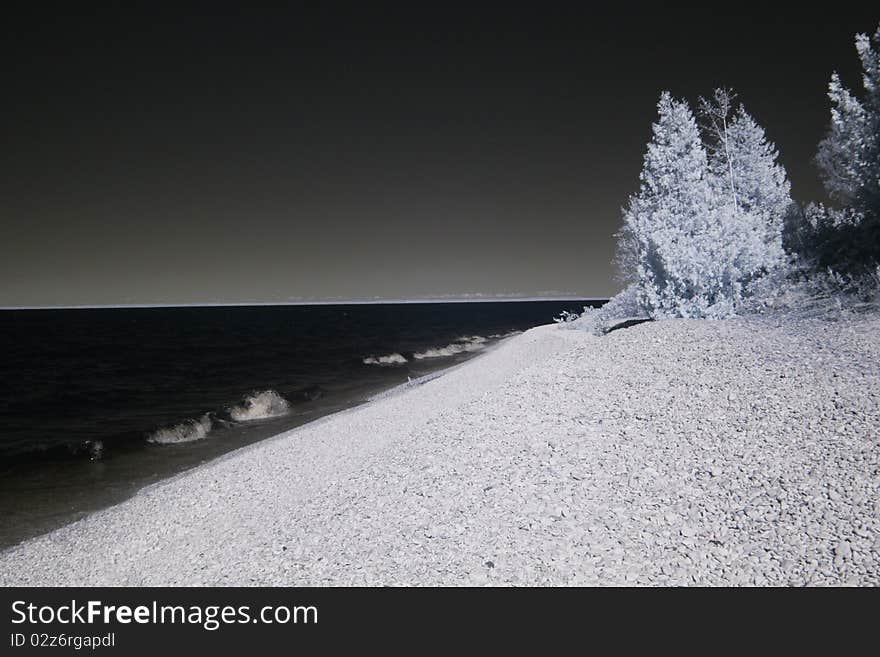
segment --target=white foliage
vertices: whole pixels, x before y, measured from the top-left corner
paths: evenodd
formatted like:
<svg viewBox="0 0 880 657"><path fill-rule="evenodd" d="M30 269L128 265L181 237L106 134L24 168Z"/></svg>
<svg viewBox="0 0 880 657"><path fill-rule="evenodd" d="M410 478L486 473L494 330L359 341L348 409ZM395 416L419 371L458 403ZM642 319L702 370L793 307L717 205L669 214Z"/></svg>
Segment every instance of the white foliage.
<svg viewBox="0 0 880 657"><path fill-rule="evenodd" d="M849 294L853 289L860 298L875 285L875 274L880 261L880 26L872 37L862 34L856 36L856 49L863 68L861 97L846 88L836 73L832 75L828 90L831 105L830 120L827 133L819 145L816 160L825 188L835 207L813 202L803 212L791 214L786 227L786 245L797 257L797 263L803 274L821 277L824 282L817 289L835 282L840 283L839 294ZM829 277L825 272L831 269L843 278Z"/></svg>
<svg viewBox="0 0 880 657"><path fill-rule="evenodd" d="M583 331L599 336L604 335L623 322L634 320L642 320L648 317L646 310L640 304L638 298L638 291L635 285L630 285L621 291L600 307L585 307L582 314L578 314L565 311L558 317L554 319L563 329Z"/></svg>
<svg viewBox="0 0 880 657"><path fill-rule="evenodd" d="M827 134L820 143L816 159L828 194L840 207L832 208L816 204L809 208L806 216L807 224L801 231L806 240L805 254L816 268L833 267L855 277L864 277L867 285L873 278L873 273L880 260L880 26L872 38L862 34L856 36L856 47L863 69L862 81L864 92L861 99L845 87L837 74L832 75L828 94L831 104L831 118Z"/></svg>
<svg viewBox="0 0 880 657"><path fill-rule="evenodd" d="M742 110L730 120L724 109L724 145L713 144L711 162L703 144L697 124L687 102L674 100L668 92L663 93L658 104L659 120L653 125L653 137L644 159L639 193L631 198L624 212L624 226L619 235L618 263L624 270L626 280L635 285L638 304L654 317L724 317L733 314L737 304L746 294L750 283L785 261L781 241L783 208L790 204L788 183L783 168L777 164L775 147L766 141L763 130Z"/></svg>
<svg viewBox="0 0 880 657"><path fill-rule="evenodd" d="M789 183L785 169L777 160L778 152L774 144L767 140L763 129L741 106L730 123L730 155L739 209L743 216L742 220L752 224L752 229L760 234L764 247L761 257L765 259L764 266L772 269L783 257L781 237L784 218L792 202Z"/></svg>
<svg viewBox="0 0 880 657"><path fill-rule="evenodd" d="M876 203L880 192L880 26L871 40L865 33L856 36L856 48L862 64L864 96L861 100L845 87L836 73L831 78L828 95L832 105L830 123L827 135L820 143L816 161L821 172L826 189L831 197L845 206L862 210L859 206L865 203ZM859 220L859 215L854 215L851 219Z"/></svg>

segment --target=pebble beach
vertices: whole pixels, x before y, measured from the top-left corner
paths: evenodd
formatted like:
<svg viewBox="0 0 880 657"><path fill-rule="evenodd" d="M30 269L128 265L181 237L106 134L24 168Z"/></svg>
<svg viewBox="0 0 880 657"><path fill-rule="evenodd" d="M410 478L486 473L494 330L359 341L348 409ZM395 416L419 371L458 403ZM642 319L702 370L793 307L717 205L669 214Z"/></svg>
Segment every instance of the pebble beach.
<svg viewBox="0 0 880 657"><path fill-rule="evenodd" d="M674 320L641 324L599 336L550 324L508 339L491 351L435 377L224 456L141 491L126 502L0 552L0 585L216 586L389 585L880 585L880 317L869 313L838 319L743 318L719 321Z"/></svg>

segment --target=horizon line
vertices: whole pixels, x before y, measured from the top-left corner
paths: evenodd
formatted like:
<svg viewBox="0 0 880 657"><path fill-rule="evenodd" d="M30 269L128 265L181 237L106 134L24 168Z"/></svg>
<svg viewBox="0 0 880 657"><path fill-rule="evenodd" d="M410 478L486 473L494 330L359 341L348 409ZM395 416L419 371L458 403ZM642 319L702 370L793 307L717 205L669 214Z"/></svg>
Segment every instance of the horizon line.
<svg viewBox="0 0 880 657"><path fill-rule="evenodd" d="M22 306L0 306L0 311L23 310L74 310L180 308L223 307L263 307L286 306L321 306L344 305L393 305L429 303L433 304L476 303L533 302L566 301L607 301L610 297L555 296L551 297L440 298L410 299L340 300L298 301L255 302L220 302L184 303L126 304L105 304Z"/></svg>

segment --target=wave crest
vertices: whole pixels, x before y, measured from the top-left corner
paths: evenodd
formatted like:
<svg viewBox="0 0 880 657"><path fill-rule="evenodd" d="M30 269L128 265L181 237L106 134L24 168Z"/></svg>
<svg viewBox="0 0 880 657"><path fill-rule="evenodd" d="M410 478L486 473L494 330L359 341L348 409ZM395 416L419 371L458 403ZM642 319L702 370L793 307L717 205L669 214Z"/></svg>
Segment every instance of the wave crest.
<svg viewBox="0 0 880 657"><path fill-rule="evenodd" d="M418 360L434 358L447 357L462 353L478 351L484 348L488 340L486 337L476 335L472 336L465 336L443 347L435 347L427 349L423 351L414 353L413 357Z"/></svg>
<svg viewBox="0 0 880 657"><path fill-rule="evenodd" d="M253 393L245 398L242 403L229 409L230 418L237 422L244 422L283 416L291 411L289 402L276 392L272 390L267 390Z"/></svg>
<svg viewBox="0 0 880 657"><path fill-rule="evenodd" d="M172 444L192 442L206 438L212 427L212 421L209 415L205 414L201 418L195 419L187 420L171 427L165 427L157 430L148 436L147 441L156 444Z"/></svg>
<svg viewBox="0 0 880 657"><path fill-rule="evenodd" d="M370 356L363 358L363 363L370 365L388 365L403 364L408 362L404 356L398 353L393 353L388 355L378 356Z"/></svg>

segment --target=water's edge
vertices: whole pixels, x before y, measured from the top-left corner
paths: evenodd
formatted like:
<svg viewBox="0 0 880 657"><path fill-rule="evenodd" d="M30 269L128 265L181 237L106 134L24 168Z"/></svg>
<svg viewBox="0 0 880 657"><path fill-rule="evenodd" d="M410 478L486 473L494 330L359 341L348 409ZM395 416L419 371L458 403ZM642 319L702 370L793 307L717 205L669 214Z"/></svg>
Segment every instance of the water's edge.
<svg viewBox="0 0 880 657"><path fill-rule="evenodd" d="M328 407L323 413L319 410L315 416L297 425L222 452L193 465L160 477L157 481L144 482L140 485L135 484L124 492L107 496L106 503L98 502L97 505L84 511L65 514L57 518L58 522L52 523L41 529L33 532L21 532L21 536L11 542L0 544L0 553L33 539L53 532L105 511L158 487L167 485L187 476L200 469L229 458L235 458L246 451L260 446L269 441L288 439L306 427L312 427L317 423L325 422L340 415L350 413L363 406L399 395L440 377L494 351L503 344L518 336L512 335L501 339L481 351L465 355L457 363L438 369L406 382L378 388L366 399L346 401L341 408Z"/></svg>

